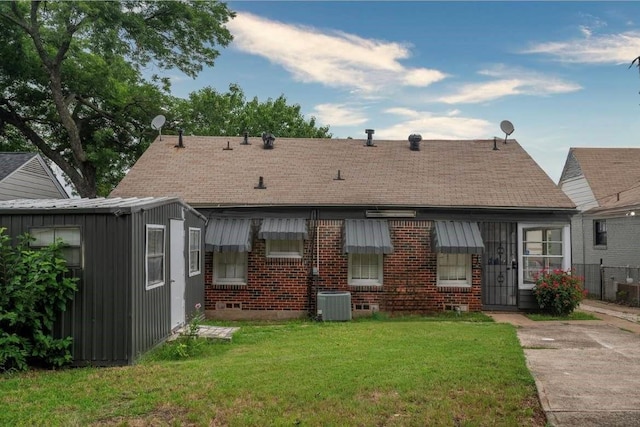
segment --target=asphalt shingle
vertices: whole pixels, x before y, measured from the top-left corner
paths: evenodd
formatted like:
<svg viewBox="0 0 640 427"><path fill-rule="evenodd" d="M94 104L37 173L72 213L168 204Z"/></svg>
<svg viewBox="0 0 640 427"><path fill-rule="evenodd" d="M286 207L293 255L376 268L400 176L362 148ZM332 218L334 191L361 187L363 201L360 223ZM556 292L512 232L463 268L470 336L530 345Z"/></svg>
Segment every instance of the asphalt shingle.
<svg viewBox="0 0 640 427"><path fill-rule="evenodd" d="M408 141L374 140L375 147L365 147L364 140L344 139L312 139L278 138L272 151L263 149L261 138L250 138L251 145L241 145L242 137L183 137L185 148L176 148L177 136L163 136L162 141L156 139L112 193L111 197L177 196L195 207L238 206L375 206L464 207L573 208L573 204L515 140L509 140L507 144L498 143L499 150L493 150L493 140L437 141L422 141L419 151L410 151ZM266 189L257 189L259 177L263 177ZM342 180L336 180L339 170Z"/></svg>

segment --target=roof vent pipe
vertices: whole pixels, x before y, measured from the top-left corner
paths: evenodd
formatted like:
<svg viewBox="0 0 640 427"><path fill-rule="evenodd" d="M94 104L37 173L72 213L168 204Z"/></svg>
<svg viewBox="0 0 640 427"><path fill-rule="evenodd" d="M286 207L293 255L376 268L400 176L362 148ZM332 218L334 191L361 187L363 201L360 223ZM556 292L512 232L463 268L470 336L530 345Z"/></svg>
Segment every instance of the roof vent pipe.
<svg viewBox="0 0 640 427"><path fill-rule="evenodd" d="M372 135L376 132L372 129L366 129L365 132L367 135L366 147L367 146L376 146L373 144Z"/></svg>
<svg viewBox="0 0 640 427"><path fill-rule="evenodd" d="M253 188L256 189L264 189L268 188L264 185L264 180L262 176L259 176L259 180L258 185Z"/></svg>
<svg viewBox="0 0 640 427"><path fill-rule="evenodd" d="M178 129L178 144L174 147L179 148L183 148L185 147L183 141L183 129Z"/></svg>
<svg viewBox="0 0 640 427"><path fill-rule="evenodd" d="M263 148L266 149L273 149L274 145L275 138L272 133L267 133L263 132L262 136L263 144Z"/></svg>
<svg viewBox="0 0 640 427"><path fill-rule="evenodd" d="M411 134L408 139L410 143L410 150L415 151L419 151L420 149L420 142L422 139L421 135L417 134Z"/></svg>
<svg viewBox="0 0 640 427"><path fill-rule="evenodd" d="M242 141L241 145L251 145L248 140L249 133L247 132L249 131L244 131L243 134L243 143Z"/></svg>

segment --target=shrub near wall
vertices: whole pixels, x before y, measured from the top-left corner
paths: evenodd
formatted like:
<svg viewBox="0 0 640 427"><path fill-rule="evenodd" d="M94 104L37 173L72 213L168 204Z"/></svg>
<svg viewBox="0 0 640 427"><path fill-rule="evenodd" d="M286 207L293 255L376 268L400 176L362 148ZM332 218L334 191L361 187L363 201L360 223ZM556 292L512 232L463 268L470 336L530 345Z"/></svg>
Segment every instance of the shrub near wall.
<svg viewBox="0 0 640 427"><path fill-rule="evenodd" d="M549 312L555 315L566 316L572 313L586 295L587 291L583 287L583 278L579 276L574 275L572 270L565 271L561 270L555 270L551 271L543 271L538 275L533 292L542 310Z"/></svg>
<svg viewBox="0 0 640 427"><path fill-rule="evenodd" d="M0 229L0 371L25 370L29 366L59 367L70 362L72 358L70 349L72 341L71 337L60 339L53 338L53 325L58 314L66 309L67 302L72 299L76 288L76 279L65 277L67 272L66 261L60 256L61 242L42 249L33 250L28 247L29 238L25 236L21 237L16 247L10 246L10 238L4 234L4 229Z"/></svg>

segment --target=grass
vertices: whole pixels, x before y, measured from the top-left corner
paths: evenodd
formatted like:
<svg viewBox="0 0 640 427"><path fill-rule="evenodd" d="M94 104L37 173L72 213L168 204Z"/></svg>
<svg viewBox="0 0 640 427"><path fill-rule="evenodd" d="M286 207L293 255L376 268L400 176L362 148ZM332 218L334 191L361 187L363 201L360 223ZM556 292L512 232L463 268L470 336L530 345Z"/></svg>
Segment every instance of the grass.
<svg viewBox="0 0 640 427"><path fill-rule="evenodd" d="M167 344L146 355L137 365L117 368L85 368L57 371L38 371L0 376L0 425L225 425L236 426L289 425L317 426L322 425L458 425L481 426L546 425L532 377L529 372L513 326L483 321L466 321L462 319L430 321L421 318L401 319L370 319L344 323L316 323L300 321L277 324L244 325L230 343L208 342L199 346L197 355L185 360L167 360Z"/></svg>
<svg viewBox="0 0 640 427"><path fill-rule="evenodd" d="M547 321L570 320L599 320L599 318L590 313L578 311L575 311L570 314L566 316L562 316L554 315L546 313L530 313L525 315L530 319L536 321Z"/></svg>

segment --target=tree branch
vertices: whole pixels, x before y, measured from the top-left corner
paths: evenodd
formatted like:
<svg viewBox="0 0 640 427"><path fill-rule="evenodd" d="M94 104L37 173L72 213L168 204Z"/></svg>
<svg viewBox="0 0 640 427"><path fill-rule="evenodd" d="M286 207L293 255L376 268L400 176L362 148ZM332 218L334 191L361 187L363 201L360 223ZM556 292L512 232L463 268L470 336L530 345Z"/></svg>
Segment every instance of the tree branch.
<svg viewBox="0 0 640 427"><path fill-rule="evenodd" d="M37 147L43 154L54 162L69 178L80 192L84 182L83 176L58 152L53 150L43 138L35 131L31 128L26 120L16 113L14 109L3 98L0 102L1 106L0 109L0 121L13 125L23 136Z"/></svg>

